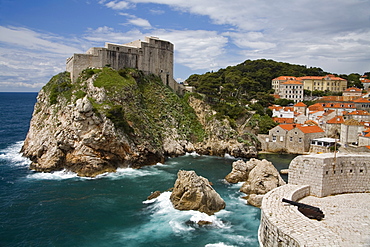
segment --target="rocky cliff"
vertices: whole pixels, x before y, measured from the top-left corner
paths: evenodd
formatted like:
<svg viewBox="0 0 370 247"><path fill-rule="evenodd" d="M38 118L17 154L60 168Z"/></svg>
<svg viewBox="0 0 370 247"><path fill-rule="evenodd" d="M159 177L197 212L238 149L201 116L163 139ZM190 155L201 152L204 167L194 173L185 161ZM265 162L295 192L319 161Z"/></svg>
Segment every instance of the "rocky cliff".
<svg viewBox="0 0 370 247"><path fill-rule="evenodd" d="M71 82L69 73L65 72L53 77L45 87L39 93L28 133L22 149L23 154L31 159L32 163L29 168L39 171L51 171L65 169L73 171L82 176L95 176L101 173L115 171L117 167L138 167L163 162L166 156L175 156L195 151L203 154L220 155L227 153L240 157L250 157L256 155L255 144L255 138L249 135L245 135L243 127L231 127L227 120L218 120L201 99L192 96L181 98L170 89L164 85L158 77L144 75L139 71L131 69L116 71L110 68L85 69L75 84Z"/></svg>

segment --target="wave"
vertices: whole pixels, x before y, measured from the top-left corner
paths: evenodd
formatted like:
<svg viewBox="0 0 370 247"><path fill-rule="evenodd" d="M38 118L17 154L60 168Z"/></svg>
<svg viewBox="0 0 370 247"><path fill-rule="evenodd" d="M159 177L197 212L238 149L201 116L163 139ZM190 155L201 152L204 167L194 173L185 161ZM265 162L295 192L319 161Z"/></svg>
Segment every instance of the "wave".
<svg viewBox="0 0 370 247"><path fill-rule="evenodd" d="M60 171L48 172L50 173L44 172L34 172L26 177L30 179L47 180L57 180L72 179L72 178L84 180L97 179L105 179L118 180L124 178L135 178L139 177L155 175L159 173L160 171L156 169L143 169L123 168L118 168L115 172L105 173L98 175L94 178L88 177L80 177L74 172L65 169Z"/></svg>
<svg viewBox="0 0 370 247"><path fill-rule="evenodd" d="M224 158L226 159L237 160L237 158L227 153L225 153Z"/></svg>
<svg viewBox="0 0 370 247"><path fill-rule="evenodd" d="M228 245L222 242L218 242L220 243L210 244L205 245L205 247L236 247L233 245Z"/></svg>
<svg viewBox="0 0 370 247"><path fill-rule="evenodd" d="M27 166L29 165L31 161L27 158L22 156L22 155L20 152L24 142L23 141L19 141L2 150L0 150L0 160L4 160L8 162L12 165L17 166Z"/></svg>
<svg viewBox="0 0 370 247"><path fill-rule="evenodd" d="M60 171L57 171L48 173L46 172L33 172L32 174L28 175L27 176L28 179L41 180L61 180L74 178L78 178L78 175L75 173L70 171L64 170Z"/></svg>
<svg viewBox="0 0 370 247"><path fill-rule="evenodd" d="M156 198L151 200L147 200L142 203L149 204L148 208L148 212L150 213L152 220L159 220L163 222L167 222L172 229L173 233L182 233L194 230L200 227L196 224L200 221L206 221L212 223L208 226L219 228L229 228L230 226L222 221L217 215L221 215L223 210L219 212L214 215L208 215L205 213L193 210L181 211L174 208L170 200L171 192L163 192L160 196Z"/></svg>
<svg viewBox="0 0 370 247"><path fill-rule="evenodd" d="M154 167L147 167L138 169L128 168L117 168L116 172L104 173L95 177L98 179L101 178L108 178L112 180L117 180L125 177L132 178L155 175L159 173L160 173L160 171Z"/></svg>

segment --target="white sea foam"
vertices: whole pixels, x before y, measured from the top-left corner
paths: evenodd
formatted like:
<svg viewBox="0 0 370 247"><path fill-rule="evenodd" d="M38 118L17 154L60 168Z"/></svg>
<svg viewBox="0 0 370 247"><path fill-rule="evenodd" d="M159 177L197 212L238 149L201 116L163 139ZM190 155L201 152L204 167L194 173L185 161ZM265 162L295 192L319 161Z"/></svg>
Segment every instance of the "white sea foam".
<svg viewBox="0 0 370 247"><path fill-rule="evenodd" d="M204 246L206 247L234 247L234 245L228 245L222 242L218 242L220 243L208 244Z"/></svg>
<svg viewBox="0 0 370 247"><path fill-rule="evenodd" d="M74 178L78 178L77 174L73 172L65 170L61 170L63 171L57 171L48 173L44 172L35 172L29 175L27 175L27 178L31 179L40 180L61 180Z"/></svg>
<svg viewBox="0 0 370 247"><path fill-rule="evenodd" d="M227 153L225 153L224 158L226 159L230 159L235 160L237 159L233 156Z"/></svg>
<svg viewBox="0 0 370 247"><path fill-rule="evenodd" d="M171 192L164 192L158 197L154 199L142 202L146 204L152 203L148 208L151 214L152 220L159 220L163 222L167 222L172 229L173 233L182 233L194 230L198 225L186 224L186 222L190 222L197 223L200 221L207 221L212 223L210 226L218 228L229 228L230 226L224 223L221 219L217 217L223 210L211 216L201 212L192 210L185 211L181 211L174 208L170 200Z"/></svg>
<svg viewBox="0 0 370 247"><path fill-rule="evenodd" d="M20 141L6 148L7 149L0 150L0 159L8 161L12 164L10 165L21 166L27 166L30 164L30 160L27 158L23 157L20 151L22 147L24 142L22 141Z"/></svg>
<svg viewBox="0 0 370 247"><path fill-rule="evenodd" d="M149 167L149 168L134 169L132 168L117 168L116 172L106 173L98 175L96 178L108 178L113 180L117 180L126 177L131 178L135 178L140 177L154 175L159 173L158 169Z"/></svg>
<svg viewBox="0 0 370 247"><path fill-rule="evenodd" d="M197 153L195 151L191 153L186 152L185 156L195 156L193 157L201 156L201 155Z"/></svg>

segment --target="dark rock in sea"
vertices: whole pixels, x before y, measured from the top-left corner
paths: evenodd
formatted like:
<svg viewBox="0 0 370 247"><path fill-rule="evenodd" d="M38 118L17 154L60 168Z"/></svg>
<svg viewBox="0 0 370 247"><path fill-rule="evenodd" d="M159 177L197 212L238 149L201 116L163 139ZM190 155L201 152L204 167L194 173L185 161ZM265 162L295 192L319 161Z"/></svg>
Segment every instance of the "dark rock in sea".
<svg viewBox="0 0 370 247"><path fill-rule="evenodd" d="M212 187L207 179L203 177L199 176L193 171L186 171L180 170L178 173L178 177L175 183L174 189L170 197L170 199L174 207L179 210L196 210L211 215L225 208L226 204L220 196Z"/></svg>

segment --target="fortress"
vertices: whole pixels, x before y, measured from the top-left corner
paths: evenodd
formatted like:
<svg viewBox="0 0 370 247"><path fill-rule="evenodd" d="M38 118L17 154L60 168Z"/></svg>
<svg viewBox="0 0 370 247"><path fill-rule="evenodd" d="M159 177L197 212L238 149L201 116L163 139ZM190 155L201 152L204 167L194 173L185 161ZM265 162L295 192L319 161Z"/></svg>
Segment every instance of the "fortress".
<svg viewBox="0 0 370 247"><path fill-rule="evenodd" d="M298 156L290 162L288 184L277 188L267 193L263 199L261 209L261 220L258 234L260 245L265 247L272 246L367 246L370 242L370 194L370 155L354 154L339 154L335 157L329 153ZM298 211L297 207L283 203L282 198L307 204L318 207L324 212L325 218L321 221L312 220L306 217Z"/></svg>
<svg viewBox="0 0 370 247"><path fill-rule="evenodd" d="M109 66L117 70L125 68L135 68L141 70L147 74L153 74L158 76L162 79L163 83L172 88L175 92L180 93L181 89L181 85L176 82L173 78L173 69L174 61L173 57L174 51L174 45L167 41L161 40L155 37L145 37L145 41L137 40L123 45L108 43L106 43L104 48L98 47L91 48L84 54L75 54L66 60L66 71L71 72L71 79L74 83L82 71L87 68L92 67L100 68L105 66Z"/></svg>

